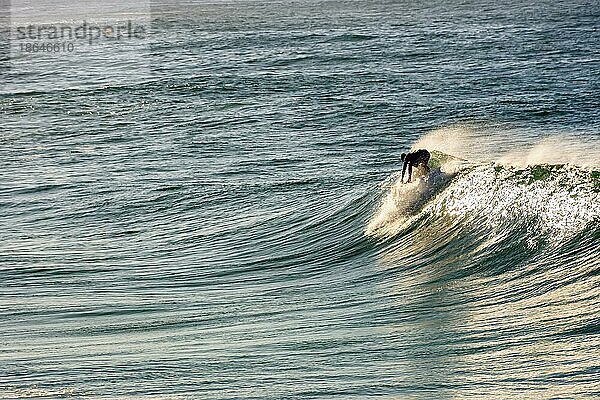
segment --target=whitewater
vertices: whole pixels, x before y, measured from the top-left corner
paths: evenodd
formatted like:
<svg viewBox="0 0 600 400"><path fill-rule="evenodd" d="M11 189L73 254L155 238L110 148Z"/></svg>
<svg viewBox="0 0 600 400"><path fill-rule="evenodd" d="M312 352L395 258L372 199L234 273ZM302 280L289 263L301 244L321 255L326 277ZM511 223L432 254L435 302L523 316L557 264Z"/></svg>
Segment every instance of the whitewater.
<svg viewBox="0 0 600 400"><path fill-rule="evenodd" d="M404 183L399 172L393 174L380 185L388 190L378 210L366 227L365 233L370 236L387 236L397 234L404 225L426 216L451 217L463 224L484 224L492 234L506 230L526 228L532 246L537 239L547 238L558 242L585 229L598 220L600 213L600 167L597 163L600 158L600 146L593 146L588 150L584 150L570 142L556 139L546 139L528 149L499 151L491 141L484 128L459 126L433 130L411 146L413 150L426 146L434 153L430 165L435 167L429 175L422 173L410 183ZM464 157L471 151L478 157L497 158L496 162L477 162L469 161L441 152L450 150ZM499 133L493 136L494 141L510 142L512 132L505 132L503 138ZM532 159L540 164L532 164Z"/></svg>
<svg viewBox="0 0 600 400"><path fill-rule="evenodd" d="M303 400L600 399L600 230L599 226L600 94L600 6L589 1L415 2L244 0L203 1L141 0L130 1L14 0L0 4L0 399ZM143 37L74 41L72 52L27 52L26 39L5 40L7 20L14 28L30 26L133 26L145 28ZM400 184L402 152L429 149L431 174Z"/></svg>

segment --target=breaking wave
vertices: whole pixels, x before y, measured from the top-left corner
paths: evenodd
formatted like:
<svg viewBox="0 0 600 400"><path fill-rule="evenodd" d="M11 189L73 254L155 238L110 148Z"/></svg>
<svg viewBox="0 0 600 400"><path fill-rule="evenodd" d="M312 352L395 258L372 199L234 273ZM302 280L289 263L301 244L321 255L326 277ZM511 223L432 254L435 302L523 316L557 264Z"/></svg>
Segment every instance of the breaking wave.
<svg viewBox="0 0 600 400"><path fill-rule="evenodd" d="M562 165L536 165L523 168L494 164L471 164L446 156L446 160L427 177L422 177L408 184L402 183L396 173L382 184L383 194L381 202L365 228L365 235L383 240L428 225L438 226L450 224L461 229L474 228L478 230L485 229L487 239L510 236L514 240L517 231L528 247L532 248L544 243L559 242L580 233L600 217L600 172L568 164ZM434 151L432 160L438 160L445 155L441 153Z"/></svg>

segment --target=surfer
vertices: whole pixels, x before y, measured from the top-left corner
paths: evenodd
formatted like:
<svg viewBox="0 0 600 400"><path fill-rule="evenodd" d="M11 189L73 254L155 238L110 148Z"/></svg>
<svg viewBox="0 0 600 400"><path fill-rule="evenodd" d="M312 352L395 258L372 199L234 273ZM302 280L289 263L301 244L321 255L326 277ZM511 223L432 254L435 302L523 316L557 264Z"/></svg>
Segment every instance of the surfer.
<svg viewBox="0 0 600 400"><path fill-rule="evenodd" d="M402 173L401 182L404 182L404 176L408 165L408 179L407 183L411 182L412 172L412 168L421 166L425 169L426 173L429 173L430 169L427 164L428 164L430 158L430 154L426 149L422 149L406 154L401 154L401 159L404 163Z"/></svg>

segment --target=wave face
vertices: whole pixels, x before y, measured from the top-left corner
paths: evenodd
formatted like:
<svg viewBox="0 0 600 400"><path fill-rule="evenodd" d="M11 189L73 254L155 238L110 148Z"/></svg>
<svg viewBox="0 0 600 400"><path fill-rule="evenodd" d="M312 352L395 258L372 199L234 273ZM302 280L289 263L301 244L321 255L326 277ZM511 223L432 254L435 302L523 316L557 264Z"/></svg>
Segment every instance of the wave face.
<svg viewBox="0 0 600 400"><path fill-rule="evenodd" d="M381 272L393 277L386 286L397 309L417 309L432 314L433 328L418 327L413 340L434 343L431 351L444 353L440 360L449 370L436 372L442 380L457 373L478 376L490 389L470 392L480 398L505 398L518 391L511 382L539 382L556 379L566 384L560 391L576 399L597 395L598 387L589 380L598 378L600 371L594 357L584 353L600 346L597 306L600 300L600 173L570 165L541 165L522 168L486 164L459 167L455 172L433 171L433 176L408 185L399 183L396 173L385 181L378 201L364 231L365 235L376 242L378 264ZM541 385L533 391L544 398L547 392ZM457 389L460 398L464 396L465 390ZM424 334L431 335L427 341L420 336ZM433 368L424 362L423 368Z"/></svg>

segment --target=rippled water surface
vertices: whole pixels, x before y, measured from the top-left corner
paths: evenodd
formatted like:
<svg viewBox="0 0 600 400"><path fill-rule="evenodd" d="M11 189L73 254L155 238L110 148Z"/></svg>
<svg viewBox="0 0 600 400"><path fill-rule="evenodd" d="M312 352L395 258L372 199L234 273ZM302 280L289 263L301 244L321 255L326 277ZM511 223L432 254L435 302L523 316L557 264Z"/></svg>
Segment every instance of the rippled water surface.
<svg viewBox="0 0 600 400"><path fill-rule="evenodd" d="M338 2L296 1L150 2L110 8L113 20L131 20L147 29L140 39L78 44L75 53L43 54L19 53L15 39L9 62L2 58L0 100L0 398L338 399L551 399L600 398L600 230L600 143L600 4L581 0L552 4L545 2ZM105 11L84 5L45 7L13 0L12 25L36 23L102 23ZM437 150L432 176L407 185L399 184L400 154L413 146Z"/></svg>

